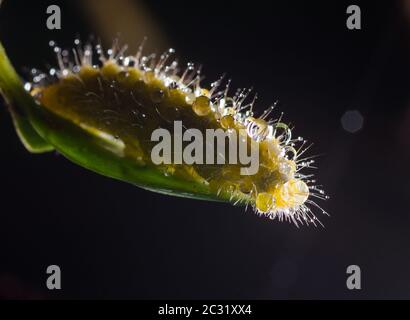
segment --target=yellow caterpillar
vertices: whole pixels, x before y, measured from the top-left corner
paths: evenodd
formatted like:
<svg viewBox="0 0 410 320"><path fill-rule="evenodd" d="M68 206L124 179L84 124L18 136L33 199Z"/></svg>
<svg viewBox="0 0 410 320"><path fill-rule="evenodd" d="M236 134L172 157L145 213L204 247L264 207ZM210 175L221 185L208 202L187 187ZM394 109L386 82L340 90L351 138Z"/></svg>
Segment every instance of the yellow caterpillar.
<svg viewBox="0 0 410 320"><path fill-rule="evenodd" d="M313 160L304 154L308 148L302 137L292 138L292 130L280 119L269 119L275 104L257 117L254 111L256 95L251 97L251 90L239 90L230 95L230 81L223 82L223 78L213 83L209 89L201 87L201 70L190 63L181 72L176 61L171 59L175 50L171 49L159 56L143 54L143 45L134 56L125 54L127 46L119 47L117 42L105 52L100 45L94 47L89 44L82 45L79 40L75 40L75 47L71 52L58 48L53 41L49 42L57 54L58 68L51 68L47 74L32 69L33 80L25 84L24 88L46 112L76 126L89 135L97 137L100 145L121 161L127 161L127 166L119 167L117 171L109 172L111 159L105 163L104 157L95 157L92 162L83 160L95 151L87 147L79 148L74 152L54 136L57 129L44 129L45 124L36 124L36 120L29 120L41 137L72 160L100 173L134 183L150 190L185 196L216 199L251 205L259 215L275 219L291 221L297 224L321 224L308 205L321 209L311 197L326 199L324 192L316 187L310 175L304 174L302 169L311 167ZM247 145L258 144L259 170L253 175L241 175L240 164L154 164L150 156L155 143L151 139L153 131L159 127L172 131L174 121L181 121L185 128L195 128L204 133L208 129L222 129L239 136ZM159 172L165 179L154 183L140 183L137 176L128 180L129 166ZM182 182L186 185L167 183L173 180Z"/></svg>

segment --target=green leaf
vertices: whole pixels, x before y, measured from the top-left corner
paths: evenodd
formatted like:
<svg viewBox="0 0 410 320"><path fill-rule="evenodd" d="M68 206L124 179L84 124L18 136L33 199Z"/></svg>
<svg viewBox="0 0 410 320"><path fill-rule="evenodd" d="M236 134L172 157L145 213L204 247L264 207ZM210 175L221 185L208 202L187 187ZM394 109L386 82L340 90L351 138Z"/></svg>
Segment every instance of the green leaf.
<svg viewBox="0 0 410 320"><path fill-rule="evenodd" d="M53 151L54 147L48 143L37 133L28 120L25 116L19 114L11 106L9 109L12 117L14 126L18 136L20 140L24 146L29 152L34 153L41 153Z"/></svg>
<svg viewBox="0 0 410 320"><path fill-rule="evenodd" d="M2 92L10 111L17 134L27 150L33 153L39 153L51 151L55 149L39 135L32 126L23 108L21 108L21 104L25 104L27 94L24 89L17 74L15 72L8 60L4 49L0 42L0 88Z"/></svg>

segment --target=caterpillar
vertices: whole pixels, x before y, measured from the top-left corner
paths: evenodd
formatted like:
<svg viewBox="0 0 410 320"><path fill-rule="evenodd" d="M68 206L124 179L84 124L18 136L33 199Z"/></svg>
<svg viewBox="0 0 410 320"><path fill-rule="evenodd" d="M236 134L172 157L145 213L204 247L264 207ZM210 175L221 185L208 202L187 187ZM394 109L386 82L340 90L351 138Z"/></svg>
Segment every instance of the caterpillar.
<svg viewBox="0 0 410 320"><path fill-rule="evenodd" d="M310 148L302 137L292 137L292 129L282 121L282 113L276 118L272 118L276 102L257 117L255 107L257 96L251 89L239 89L231 94L231 81L221 77L206 88L201 86L202 75L200 67L190 63L180 70L173 49L169 49L158 57L154 54L143 54L144 42L135 54L127 54L127 46L120 46L116 39L110 49L104 50L101 45L84 44L75 38L73 50L62 50L53 40L49 43L56 54L58 66L45 72L32 68L30 81L24 83L24 90L35 100L35 107L25 112L30 124L42 139L73 161L102 174L129 182L149 190L187 197L227 201L252 207L258 215L273 219L292 222L296 225L322 224L313 211L318 209L327 214L312 198L327 199L324 191L317 186L312 174L302 173L313 166L314 159L304 154ZM221 129L238 135L249 146L258 144L259 170L253 175L241 175L240 164L154 164L150 156L155 144L151 138L153 131L158 128L170 129L175 121L181 121L186 128L195 128L204 133L207 129ZM83 143L82 135L87 135L88 143Z"/></svg>

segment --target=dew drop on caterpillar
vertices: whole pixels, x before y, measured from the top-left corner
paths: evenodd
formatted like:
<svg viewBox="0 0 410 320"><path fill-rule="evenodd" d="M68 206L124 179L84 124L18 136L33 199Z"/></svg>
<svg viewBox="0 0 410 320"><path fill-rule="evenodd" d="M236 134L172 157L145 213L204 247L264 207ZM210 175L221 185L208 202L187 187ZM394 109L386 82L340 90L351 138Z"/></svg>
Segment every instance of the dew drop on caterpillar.
<svg viewBox="0 0 410 320"><path fill-rule="evenodd" d="M50 42L57 56L58 67L52 68L46 74L33 69L31 82L25 84L25 88L41 106L80 127L110 141L111 151L132 160L137 166L154 166L167 177L175 177L204 184L215 194L228 193L233 201L239 195L249 198L248 204L252 206L257 214L273 219L284 220L297 224L322 224L312 211L318 209L325 213L312 198L326 199L324 192L315 183L310 174L302 173L303 169L310 168L315 161L305 155L308 148L304 139L292 137L292 130L282 122L282 115L277 119L271 118L275 105L267 109L258 118L254 109L256 96L246 89L238 90L234 95L230 94L230 82L220 78L207 89L201 86L201 70L191 63L181 70L173 59L174 50L170 49L158 57L153 54L145 56L142 45L136 54L126 55L126 46L120 47L117 42L106 52L100 45L82 44L76 39L73 51L63 50ZM155 165L150 157L151 151L155 144L151 139L152 132L158 128L165 128L171 132L174 121L181 121L186 127L195 128L203 132L207 129L221 129L234 131L245 130L246 142L258 144L260 167L255 175L240 175L240 165L177 164Z"/></svg>

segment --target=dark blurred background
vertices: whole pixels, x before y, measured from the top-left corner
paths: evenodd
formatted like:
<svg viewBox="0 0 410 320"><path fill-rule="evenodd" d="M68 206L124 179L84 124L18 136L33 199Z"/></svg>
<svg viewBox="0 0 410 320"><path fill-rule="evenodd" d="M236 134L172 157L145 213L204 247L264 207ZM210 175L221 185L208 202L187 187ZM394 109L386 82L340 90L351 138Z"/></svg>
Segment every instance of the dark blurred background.
<svg viewBox="0 0 410 320"><path fill-rule="evenodd" d="M233 79L233 87L254 87L259 94L258 111L279 98L285 121L295 125L295 133L315 143L310 154L325 154L318 159L317 178L332 198L319 204L330 213L329 217L319 215L326 228L303 227L299 229L288 223L272 222L230 205L169 197L147 191L97 175L71 163L56 153L34 155L27 153L18 140L4 104L0 105L0 135L2 145L0 163L0 298L62 298L219 299L410 298L410 179L410 94L410 1L215 1L148 1L114 0L42 1L5 0L0 9L0 37L18 71L27 79L27 70L32 67L46 68L56 62L48 43L52 39L64 47L70 47L77 34L84 40L92 33L107 44L118 34L135 49L146 34L148 48L160 52L170 46L176 49L180 62L202 62L208 84L225 72ZM60 265L62 272L62 290L49 291L46 287L46 267L52 264ZM46 7L52 4L58 4L62 11L62 30L49 31L46 27ZM346 288L346 267L353 264L360 265L362 273L362 290L351 291ZM346 29L346 7L351 4L359 4L362 14L362 30Z"/></svg>

